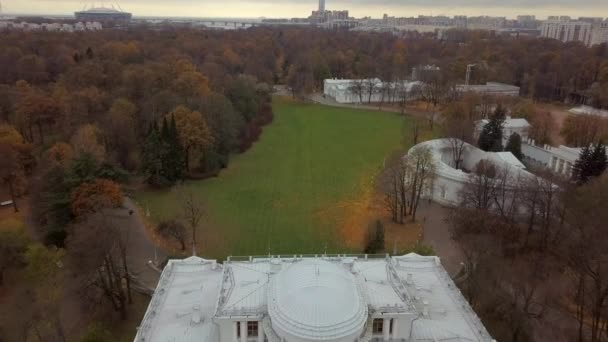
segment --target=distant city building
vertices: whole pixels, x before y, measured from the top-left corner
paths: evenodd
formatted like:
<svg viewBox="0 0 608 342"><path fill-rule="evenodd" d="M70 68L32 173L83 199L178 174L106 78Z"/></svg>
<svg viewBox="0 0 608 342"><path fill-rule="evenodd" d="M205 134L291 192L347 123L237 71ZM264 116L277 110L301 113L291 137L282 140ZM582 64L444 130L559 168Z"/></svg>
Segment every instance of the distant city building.
<svg viewBox="0 0 608 342"><path fill-rule="evenodd" d="M570 20L570 18L561 18L557 20L554 19L545 21L541 27L541 36L543 37L555 39L565 42L579 41L588 46L591 42L592 24L588 22Z"/></svg>
<svg viewBox="0 0 608 342"><path fill-rule="evenodd" d="M313 11L309 18L311 22L318 23L324 23L336 20L349 20L349 11L347 10L336 11L328 10L323 11Z"/></svg>
<svg viewBox="0 0 608 342"><path fill-rule="evenodd" d="M488 30L500 30L506 28L507 23L506 17L498 17L481 16L477 17L467 17L467 29Z"/></svg>
<svg viewBox="0 0 608 342"><path fill-rule="evenodd" d="M321 14L322 13L325 11L325 0L319 0L319 6L318 10Z"/></svg>
<svg viewBox="0 0 608 342"><path fill-rule="evenodd" d="M88 21L93 21L100 22L105 24L118 25L125 25L129 23L132 17L131 13L126 12L113 8L95 7L97 8L91 8L81 11L75 12L75 16L76 20L85 22Z"/></svg>
<svg viewBox="0 0 608 342"><path fill-rule="evenodd" d="M477 17L455 16L451 18L446 16L426 16L420 15L417 17L394 17L384 13L381 23L384 26L400 31L416 31L422 33L434 32L441 36L443 32L449 29L466 29L487 30L519 34L534 35L538 34L538 29L540 25L540 21L536 20L535 16L529 15L518 16L518 20L510 20L503 17L499 17L481 16ZM368 25L372 20L365 20Z"/></svg>
<svg viewBox="0 0 608 342"><path fill-rule="evenodd" d="M490 95L497 96L519 96L520 92L520 87L513 85L495 82L488 82L484 85L472 85L460 84L456 86L456 90L460 92L472 92L480 94Z"/></svg>
<svg viewBox="0 0 608 342"><path fill-rule="evenodd" d="M608 19L583 17L573 21L570 17L550 17L550 19L544 22L541 27L541 37L556 39L565 42L577 41L589 46L605 43L608 43Z"/></svg>
<svg viewBox="0 0 608 342"><path fill-rule="evenodd" d="M606 21L601 22L597 22L593 24L590 46L597 45L605 43L608 43L608 19L604 20Z"/></svg>
<svg viewBox="0 0 608 342"><path fill-rule="evenodd" d="M103 25L98 22L79 22L75 24L57 23L34 23L22 22L4 21L0 21L0 30L10 30L33 31L62 32L92 31L97 31L103 29Z"/></svg>
<svg viewBox="0 0 608 342"><path fill-rule="evenodd" d="M451 341L490 342L494 341L442 266L438 257L413 254L401 256L302 255L229 258L222 264L215 261L192 257L182 260L170 260L165 267L137 333L134 342L200 341L211 342L342 342L398 341L409 342Z"/></svg>

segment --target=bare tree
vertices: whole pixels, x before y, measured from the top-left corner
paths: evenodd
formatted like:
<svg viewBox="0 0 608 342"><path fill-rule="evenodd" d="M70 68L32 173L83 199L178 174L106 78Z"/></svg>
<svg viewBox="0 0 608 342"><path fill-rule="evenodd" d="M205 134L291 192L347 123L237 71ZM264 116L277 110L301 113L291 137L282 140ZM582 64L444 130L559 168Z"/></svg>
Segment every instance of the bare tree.
<svg viewBox="0 0 608 342"><path fill-rule="evenodd" d="M365 93L365 80L359 79L355 80L352 80L351 84L348 89L348 91L359 98L359 103L363 103L363 96Z"/></svg>
<svg viewBox="0 0 608 342"><path fill-rule="evenodd" d="M409 168L403 159L399 157L399 159L391 163L392 165L384 170L380 177L380 184L381 188L384 193L384 202L387 209L391 215L392 220L397 223L403 224L404 220L407 215L407 203L408 195L411 189L410 177L408 177Z"/></svg>
<svg viewBox="0 0 608 342"><path fill-rule="evenodd" d="M131 302L130 276L127 259L128 231L112 220L104 213L96 213L88 217L83 221L74 226L68 242L68 253L73 267L76 271L78 276L83 280L83 288L86 290L99 289L104 297L111 303L114 309L120 313L122 318L126 320L127 310L127 302Z"/></svg>
<svg viewBox="0 0 608 342"><path fill-rule="evenodd" d="M467 208L471 208L489 211L490 210L494 202L496 195L496 177L498 173L497 166L489 160L481 160L475 167L473 171L469 176L469 179L462 189L460 193L462 205Z"/></svg>
<svg viewBox="0 0 608 342"><path fill-rule="evenodd" d="M378 85L379 87L379 83L378 79L369 77L371 78L364 79L364 89L366 94L368 98L368 104L371 104L372 98L379 90Z"/></svg>
<svg viewBox="0 0 608 342"><path fill-rule="evenodd" d="M608 336L606 323L608 319L608 312L605 308L608 304L608 248L608 236L605 231L608 220L608 211L604 210L605 203L608 203L608 177L604 176L580 188L570 190L565 197L567 202L567 223L570 230L566 246L568 267L574 273L575 285L576 290L574 300L577 306L577 318L579 322L579 341L585 341L587 336L591 342L605 341ZM588 334L583 330L589 329Z"/></svg>
<svg viewBox="0 0 608 342"><path fill-rule="evenodd" d="M192 251L193 255L196 255L196 243L197 245L196 233L200 223L203 218L205 214L204 208L201 202L195 194L191 191L180 189L179 188L178 193L179 201L181 206L182 216L187 223L192 233Z"/></svg>

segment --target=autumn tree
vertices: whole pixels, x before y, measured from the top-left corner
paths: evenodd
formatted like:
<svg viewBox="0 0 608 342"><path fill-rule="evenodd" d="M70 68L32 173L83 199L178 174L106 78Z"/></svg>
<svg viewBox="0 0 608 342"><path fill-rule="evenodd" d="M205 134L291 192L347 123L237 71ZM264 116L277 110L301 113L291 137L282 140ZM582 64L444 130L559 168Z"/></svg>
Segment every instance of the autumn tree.
<svg viewBox="0 0 608 342"><path fill-rule="evenodd" d="M21 229L8 229L4 228L0 230L0 252L2 256L0 259L0 288L4 286L5 282L5 275L9 269L15 269L16 267L25 263L25 254L28 241L24 231Z"/></svg>
<svg viewBox="0 0 608 342"><path fill-rule="evenodd" d="M184 149L185 163L186 170L190 170L190 163L191 157L194 151L199 151L203 152L211 146L214 140L210 128L200 112L190 110L184 106L180 106L167 115L170 119L175 121L176 128L181 145Z"/></svg>
<svg viewBox="0 0 608 342"><path fill-rule="evenodd" d="M596 144L600 141L604 141L608 140L608 119L594 115L570 115L565 119L560 133L564 138L568 146L577 147L584 147L592 144Z"/></svg>
<svg viewBox="0 0 608 342"><path fill-rule="evenodd" d="M95 158L96 162L101 162L105 160L106 150L103 143L101 132L97 126L88 123L87 125L81 126L72 137L70 141L75 150L76 154L88 154Z"/></svg>
<svg viewBox="0 0 608 342"><path fill-rule="evenodd" d="M311 67L309 63L305 61L301 61L291 65L288 71L286 81L287 85L291 91L293 97L302 97L312 92L314 85L314 80L312 71Z"/></svg>
<svg viewBox="0 0 608 342"><path fill-rule="evenodd" d="M73 215L77 217L94 213L106 208L114 208L119 207L122 203L123 196L119 185L110 180L104 179L96 179L95 181L83 183L73 190L71 194L71 206Z"/></svg>
<svg viewBox="0 0 608 342"><path fill-rule="evenodd" d="M57 166L65 168L69 166L72 161L74 157L74 150L70 144L63 142L58 142L52 146L45 152L44 159L47 164L47 167L51 168Z"/></svg>
<svg viewBox="0 0 608 342"><path fill-rule="evenodd" d="M4 185L8 187L15 213L19 211L17 204L18 182L24 178L22 168L19 161L19 157L16 151L10 146L6 144L0 144L0 182Z"/></svg>
<svg viewBox="0 0 608 342"><path fill-rule="evenodd" d="M136 170L139 158L137 149L139 132L137 125L137 106L125 98L121 98L114 101L104 120L103 127L104 140L107 152L111 155L111 159L118 161L124 167L130 170Z"/></svg>

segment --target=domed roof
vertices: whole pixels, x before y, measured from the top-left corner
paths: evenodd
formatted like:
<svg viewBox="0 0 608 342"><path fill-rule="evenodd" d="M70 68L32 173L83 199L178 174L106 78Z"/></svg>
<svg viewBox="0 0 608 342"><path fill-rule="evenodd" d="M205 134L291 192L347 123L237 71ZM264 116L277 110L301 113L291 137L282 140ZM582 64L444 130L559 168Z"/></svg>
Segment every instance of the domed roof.
<svg viewBox="0 0 608 342"><path fill-rule="evenodd" d="M281 330L298 337L311 340L324 340L343 337L358 331L363 327L367 319L367 306L357 286L355 277L341 265L322 260L309 259L290 264L274 277L269 288L269 312L273 326L277 326Z"/></svg>

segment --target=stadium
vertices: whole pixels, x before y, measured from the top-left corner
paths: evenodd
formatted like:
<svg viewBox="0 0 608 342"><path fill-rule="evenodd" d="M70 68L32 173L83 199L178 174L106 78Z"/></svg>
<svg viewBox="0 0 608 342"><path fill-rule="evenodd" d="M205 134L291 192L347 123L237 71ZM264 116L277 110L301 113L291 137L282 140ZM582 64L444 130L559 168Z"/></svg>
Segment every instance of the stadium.
<svg viewBox="0 0 608 342"><path fill-rule="evenodd" d="M77 21L88 22L100 22L106 24L112 24L119 25L128 24L132 17L132 14L113 7L109 8L101 7L94 7L87 9L81 11L75 12L75 17Z"/></svg>

